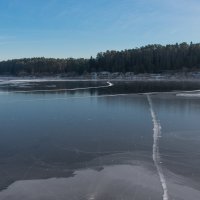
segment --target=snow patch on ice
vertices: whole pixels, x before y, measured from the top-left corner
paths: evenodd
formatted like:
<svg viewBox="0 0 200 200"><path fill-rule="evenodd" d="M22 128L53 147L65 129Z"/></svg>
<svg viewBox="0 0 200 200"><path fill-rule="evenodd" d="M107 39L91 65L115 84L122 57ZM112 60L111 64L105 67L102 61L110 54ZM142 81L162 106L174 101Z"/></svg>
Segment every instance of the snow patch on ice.
<svg viewBox="0 0 200 200"><path fill-rule="evenodd" d="M181 97L200 97L200 93L180 93L176 94L176 96Z"/></svg>

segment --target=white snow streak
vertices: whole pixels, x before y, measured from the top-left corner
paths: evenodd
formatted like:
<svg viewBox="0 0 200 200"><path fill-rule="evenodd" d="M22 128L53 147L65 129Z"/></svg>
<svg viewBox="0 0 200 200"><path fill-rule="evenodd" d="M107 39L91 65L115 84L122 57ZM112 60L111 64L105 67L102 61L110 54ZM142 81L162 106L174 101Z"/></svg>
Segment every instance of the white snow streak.
<svg viewBox="0 0 200 200"><path fill-rule="evenodd" d="M176 94L176 96L183 97L200 97L200 93L178 93L180 94Z"/></svg>
<svg viewBox="0 0 200 200"><path fill-rule="evenodd" d="M165 177L163 172L162 167L160 164L161 163L160 159L159 146L159 138L161 134L161 126L156 116L153 106L152 100L150 96L151 95L147 95L148 102L150 107L150 110L154 127L153 130L153 153L152 157L153 157L154 164L158 173L163 190L163 200L167 200L169 199L167 185Z"/></svg>
<svg viewBox="0 0 200 200"><path fill-rule="evenodd" d="M113 86L115 84L110 83L112 82L107 82L108 85L102 86L87 87L81 88L64 89L58 89L42 90L33 90L23 91L25 90L20 91L4 92L0 92L0 94L16 93L28 93L43 92L51 92L66 91L74 91L79 90L94 89L105 88Z"/></svg>

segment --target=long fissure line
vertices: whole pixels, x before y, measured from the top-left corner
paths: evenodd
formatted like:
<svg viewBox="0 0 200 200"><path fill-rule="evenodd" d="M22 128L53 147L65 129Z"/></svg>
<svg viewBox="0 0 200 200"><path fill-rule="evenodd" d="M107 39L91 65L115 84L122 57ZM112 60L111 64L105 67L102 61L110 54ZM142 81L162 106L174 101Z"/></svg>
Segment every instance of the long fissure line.
<svg viewBox="0 0 200 200"><path fill-rule="evenodd" d="M152 155L154 163L155 166L162 186L163 192L163 200L169 200L168 191L166 180L164 175L160 160L159 145L159 138L161 134L161 126L158 120L154 110L152 100L150 95L148 93L147 95L148 103L149 103L152 120L154 126L153 131L153 153Z"/></svg>
<svg viewBox="0 0 200 200"><path fill-rule="evenodd" d="M5 92L1 92L0 94L16 93L28 93L43 92L52 92L67 91L74 91L79 90L94 89L105 88L113 86L114 85L110 82L107 82L108 85L100 86L88 87L80 88L64 89L59 89L43 90L32 90L26 91L22 90L24 91L19 91Z"/></svg>

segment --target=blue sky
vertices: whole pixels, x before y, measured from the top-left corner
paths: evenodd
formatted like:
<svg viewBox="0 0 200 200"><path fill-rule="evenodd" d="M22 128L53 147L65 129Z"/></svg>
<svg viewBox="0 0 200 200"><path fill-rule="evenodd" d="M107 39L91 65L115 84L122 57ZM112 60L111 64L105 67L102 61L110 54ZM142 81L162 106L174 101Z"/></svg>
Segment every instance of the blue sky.
<svg viewBox="0 0 200 200"><path fill-rule="evenodd" d="M0 0L0 60L28 57L36 57L40 56L61 58L72 57L86 57L95 56L97 52L108 50L119 50L138 47L148 44L158 43L163 44L181 42L200 42L200 0Z"/></svg>

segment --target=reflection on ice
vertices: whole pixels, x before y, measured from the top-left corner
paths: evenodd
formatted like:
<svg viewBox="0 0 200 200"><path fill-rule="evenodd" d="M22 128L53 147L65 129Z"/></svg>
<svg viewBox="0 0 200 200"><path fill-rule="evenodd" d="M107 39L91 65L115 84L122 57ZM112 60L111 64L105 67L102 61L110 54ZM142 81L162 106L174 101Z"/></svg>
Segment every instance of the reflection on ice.
<svg viewBox="0 0 200 200"><path fill-rule="evenodd" d="M0 200L22 200L20 199L33 200L38 199L53 200L57 199L62 200L70 199L75 200L89 200L93 199L100 200L120 200L122 199L131 200L135 199L140 200L148 199L159 200L162 194L162 189L159 182L159 179L155 172L143 166L135 165L115 165L113 166L107 166L99 171L91 169L77 171L73 177L67 178L53 178L45 180L36 180L18 181L14 183L5 190L0 193ZM169 174L170 197L173 199L186 200L191 199L191 194L193 199L200 199L200 191L182 184L187 182L180 177Z"/></svg>

